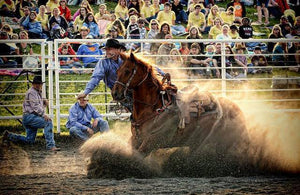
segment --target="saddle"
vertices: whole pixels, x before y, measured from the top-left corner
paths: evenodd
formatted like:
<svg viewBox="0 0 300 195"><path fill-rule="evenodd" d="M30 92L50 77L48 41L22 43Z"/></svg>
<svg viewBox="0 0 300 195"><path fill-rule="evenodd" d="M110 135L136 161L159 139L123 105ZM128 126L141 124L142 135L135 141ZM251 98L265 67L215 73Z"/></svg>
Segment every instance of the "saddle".
<svg viewBox="0 0 300 195"><path fill-rule="evenodd" d="M186 124L189 124L191 120L191 117L195 117L198 118L204 114L205 113L216 110L217 106L216 100L214 96L209 92L201 92L197 86L193 85L192 86L188 86L182 89L177 91L176 99L176 103L179 110L179 115L180 121L178 126L180 129L184 129Z"/></svg>

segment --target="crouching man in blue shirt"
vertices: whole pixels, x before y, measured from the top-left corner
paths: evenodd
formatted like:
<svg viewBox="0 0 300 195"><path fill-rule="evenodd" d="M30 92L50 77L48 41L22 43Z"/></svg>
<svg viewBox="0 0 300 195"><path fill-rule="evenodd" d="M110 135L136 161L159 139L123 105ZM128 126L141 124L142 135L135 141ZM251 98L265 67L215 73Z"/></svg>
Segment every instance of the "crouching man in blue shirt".
<svg viewBox="0 0 300 195"><path fill-rule="evenodd" d="M105 132L109 130L109 126L107 121L103 119L99 112L92 105L88 103L89 98L88 96L84 97L82 97L76 96L77 100L77 101L71 108L70 107L68 120L66 126L69 130L71 135L81 139L85 141L91 136L95 133L99 132ZM91 123L92 118L93 122Z"/></svg>

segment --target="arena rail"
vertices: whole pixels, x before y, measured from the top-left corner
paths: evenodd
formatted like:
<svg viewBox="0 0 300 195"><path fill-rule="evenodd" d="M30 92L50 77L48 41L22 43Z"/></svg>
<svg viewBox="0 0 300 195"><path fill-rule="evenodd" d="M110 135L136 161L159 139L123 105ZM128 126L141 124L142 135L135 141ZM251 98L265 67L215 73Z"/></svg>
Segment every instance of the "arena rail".
<svg viewBox="0 0 300 195"><path fill-rule="evenodd" d="M221 78L215 78L211 79L190 77L186 78L174 78L172 79L175 84L180 83L198 83L217 82L220 86L219 88L210 90L212 93L224 96L229 96L235 93L249 94L254 93L299 93L300 77L298 73L292 76L286 74L281 77L257 77L233 79L226 78L225 50L225 46L227 42L236 43L243 43L256 42L261 43L276 42L299 43L299 39L253 39L247 40L243 39L223 40L200 39L196 40L182 39L170 39L160 40L146 39L140 40L118 40L127 45L133 43L141 43L141 55L146 58L154 58L159 56L164 57L168 57L172 55L166 55L150 54L144 51L145 44L158 43L174 43L177 47L183 42L192 43L196 42L207 43L221 43L221 67L217 67L221 72ZM79 57L76 55L59 55L58 48L61 43L86 43L92 40L70 39L58 39L53 42L47 42L44 40L0 40L0 43L17 43L19 42L34 43L41 46L39 54L33 54L41 59L41 67L37 69L42 72L42 79L46 81L46 74L48 74L48 84L44 85L43 92L44 97L48 97L49 103L49 114L56 122L57 132L61 132L61 119L67 118L68 114L61 110L62 107L70 107L74 101L74 97L80 90L69 93L61 92L61 84L76 83L81 83L86 84L89 80L77 80L69 81L60 79L61 73L64 69L60 68L59 57ZM275 85L278 81L284 84L288 83L292 83L298 86L298 88L281 87L275 88L274 86L269 88L245 89L232 88L230 82L271 82ZM123 113L120 115L107 111L107 107L116 104L108 102L111 93L105 87L104 91L95 91L90 95L104 96L106 101L92 104L96 106L106 106L106 112L102 116L115 119L119 117L124 118L128 117L129 113ZM281 98L268 95L273 97L254 99L232 99L238 102L251 104L265 102L281 103L284 102L300 102L299 94L292 98ZM24 96L26 91L18 93L7 93L7 90L3 90L0 95L1 101L0 110L4 109L17 107L22 110L21 100L20 102L5 100L16 96ZM176 70L189 70L206 69L202 67L166 67L158 66L166 72ZM3 86L16 84L21 82L28 83L28 80L15 81L11 80L0 80L1 90ZM299 112L300 109L290 108L281 108L268 111L272 112ZM5 116L1 114L0 120L22 119L22 115L10 116ZM295 68L299 67L295 64L294 66L268 66L267 68L279 69ZM96 40L96 39L91 42L104 45L106 40L102 39ZM70 101L66 103L61 100L61 96L70 97ZM9 57L22 57L26 55L9 55ZM250 58L253 55L250 51L248 54L242 54ZM289 53L285 56L294 55L299 55L299 53ZM277 54L264 54L263 55L273 56ZM80 57L89 57L92 55L83 55ZM84 71L91 71L91 69L85 68ZM14 70L13 67L5 70ZM46 49L49 53L46 55ZM238 54L232 54L233 57ZM100 58L105 56L97 56ZM48 64L47 69L45 64Z"/></svg>

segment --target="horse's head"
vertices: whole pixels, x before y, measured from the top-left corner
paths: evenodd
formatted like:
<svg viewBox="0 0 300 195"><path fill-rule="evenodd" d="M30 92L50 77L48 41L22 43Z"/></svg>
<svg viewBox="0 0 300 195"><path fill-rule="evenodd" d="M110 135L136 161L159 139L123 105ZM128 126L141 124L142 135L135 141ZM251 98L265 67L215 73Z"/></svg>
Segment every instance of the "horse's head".
<svg viewBox="0 0 300 195"><path fill-rule="evenodd" d="M138 86L142 84L148 76L149 72L149 67L147 66L142 66L141 61L132 53L129 55L122 53L121 52L121 57L123 61L123 64L121 65L117 71L117 79L114 86L112 90L112 95L114 99L115 100L120 101L124 99L126 95L128 89L133 89Z"/></svg>

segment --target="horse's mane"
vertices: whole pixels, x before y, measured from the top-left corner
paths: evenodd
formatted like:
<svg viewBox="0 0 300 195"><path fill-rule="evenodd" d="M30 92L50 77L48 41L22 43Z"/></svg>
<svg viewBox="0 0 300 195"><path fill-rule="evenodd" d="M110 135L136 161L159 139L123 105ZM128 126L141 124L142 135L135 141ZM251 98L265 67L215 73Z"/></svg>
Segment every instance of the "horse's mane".
<svg viewBox="0 0 300 195"><path fill-rule="evenodd" d="M154 83L155 81L162 89L162 83L160 79L158 77L158 73L155 67L150 64L151 63L146 60L148 59L142 59L142 58L135 55L131 52L128 54L122 53L120 54L123 60L125 59L131 61L135 62L137 65L143 68L148 71L153 79Z"/></svg>

